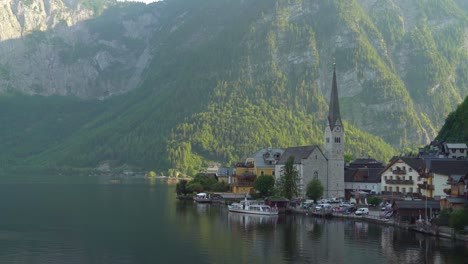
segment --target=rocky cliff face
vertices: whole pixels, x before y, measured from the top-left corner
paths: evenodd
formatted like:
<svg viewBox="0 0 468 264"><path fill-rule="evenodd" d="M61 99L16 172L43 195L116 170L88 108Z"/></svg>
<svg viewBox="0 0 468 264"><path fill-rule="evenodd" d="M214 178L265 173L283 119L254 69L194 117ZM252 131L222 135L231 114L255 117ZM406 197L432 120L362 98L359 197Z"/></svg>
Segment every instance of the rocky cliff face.
<svg viewBox="0 0 468 264"><path fill-rule="evenodd" d="M143 71L151 58L148 45L148 41L152 34L147 31L147 26L156 24L158 14L150 11L142 13L136 16L122 17L118 20L109 22L113 25L101 31L93 29L93 17L95 12L84 6L77 0L60 1L38 0L7 0L0 10L3 19L0 31L0 91L11 90L17 90L27 94L75 96L83 98L105 98L112 95L124 93L137 87ZM109 19L116 14L124 16L125 12L120 12L118 7L114 7L116 13L101 14Z"/></svg>
<svg viewBox="0 0 468 264"><path fill-rule="evenodd" d="M58 0L54 1L44 0L3 0L0 9L1 24L0 37L0 41L24 37L35 31L45 31L51 29L60 24L64 24L67 26L71 26L79 22L90 18L94 15L92 10L85 8L79 4L79 0Z"/></svg>

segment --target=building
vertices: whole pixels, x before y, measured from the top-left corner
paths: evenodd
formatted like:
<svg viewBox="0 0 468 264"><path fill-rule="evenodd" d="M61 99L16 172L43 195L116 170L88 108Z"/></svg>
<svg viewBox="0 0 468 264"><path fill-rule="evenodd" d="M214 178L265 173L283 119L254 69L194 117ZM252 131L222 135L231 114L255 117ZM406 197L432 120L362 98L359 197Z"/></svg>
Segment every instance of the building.
<svg viewBox="0 0 468 264"><path fill-rule="evenodd" d="M313 146L291 147L286 149L276 167L276 178L282 177L284 165L290 156L294 156L294 164L299 173L300 181L300 189L301 197L305 198L305 191L308 183L314 178L320 180L324 188L324 197L344 197L345 184L344 181L344 127L341 119L338 96L338 90L336 78L336 70L334 66L333 77L328 116L324 134L324 142L325 150L323 153L318 146Z"/></svg>
<svg viewBox="0 0 468 264"><path fill-rule="evenodd" d="M425 171L425 163L422 158L412 157L394 157L386 167L380 172L382 194L391 195L401 195L409 197L419 197L421 190L420 188L421 184L427 184L427 180L422 177ZM423 195L427 196L429 192L424 192Z"/></svg>
<svg viewBox="0 0 468 264"><path fill-rule="evenodd" d="M249 194L253 188L255 179L261 175L275 175L275 167L280 158L284 151L283 149L271 148L261 149L251 156L248 157L245 162L240 162L235 165L233 171L232 175L232 179L230 182L231 192L238 194Z"/></svg>
<svg viewBox="0 0 468 264"><path fill-rule="evenodd" d="M343 124L341 118L339 105L338 92L336 77L336 69L334 66L332 88L330 99L329 110L326 127L325 128L325 149L324 153L328 161L328 167L327 184L325 188L328 197L344 197L344 191L345 187L344 180L344 130Z"/></svg>
<svg viewBox="0 0 468 264"><path fill-rule="evenodd" d="M427 158L445 158L458 159L462 159L466 157L468 153L468 146L464 143L448 143L436 141L432 141L428 146L419 149L418 157Z"/></svg>
<svg viewBox="0 0 468 264"><path fill-rule="evenodd" d="M344 170L345 180L345 196L347 200L353 195L357 192L364 192L368 194L381 194L381 179L380 172L386 167L381 163L374 159L369 158L367 159L357 159L345 166L345 172Z"/></svg>
<svg viewBox="0 0 468 264"><path fill-rule="evenodd" d="M444 198L447 194L447 189L451 190L452 186L448 183L452 182L453 184L458 183L464 178L464 176L468 174L468 160L448 159L434 159L430 161L430 166L428 169L428 184L427 188L433 193L427 197L438 199ZM420 188L425 189L424 183ZM456 195L457 197L460 191L456 191Z"/></svg>
<svg viewBox="0 0 468 264"><path fill-rule="evenodd" d="M284 174L284 167L287 161L290 157L294 157L294 168L298 171L300 180L299 187L300 197L306 197L306 186L314 179L319 179L324 187L324 197L328 197L327 188L329 183L327 175L328 163L326 158L318 146L303 146L301 147L293 147L287 148L276 165L276 172L277 178Z"/></svg>

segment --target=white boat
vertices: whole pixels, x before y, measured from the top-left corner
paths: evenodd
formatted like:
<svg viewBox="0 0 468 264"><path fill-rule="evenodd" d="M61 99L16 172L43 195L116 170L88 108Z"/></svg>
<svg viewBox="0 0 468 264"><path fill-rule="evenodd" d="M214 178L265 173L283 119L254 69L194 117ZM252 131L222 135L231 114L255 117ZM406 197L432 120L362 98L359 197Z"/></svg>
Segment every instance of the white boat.
<svg viewBox="0 0 468 264"><path fill-rule="evenodd" d="M277 208L273 208L268 205L264 204L266 203L250 200L244 199L246 200L243 200L239 203L234 203L228 206L229 212L240 213L254 214L261 215L278 215L278 211L279 212Z"/></svg>
<svg viewBox="0 0 468 264"><path fill-rule="evenodd" d="M199 193L193 198L195 202L200 203L211 203L212 201L211 197L205 193Z"/></svg>

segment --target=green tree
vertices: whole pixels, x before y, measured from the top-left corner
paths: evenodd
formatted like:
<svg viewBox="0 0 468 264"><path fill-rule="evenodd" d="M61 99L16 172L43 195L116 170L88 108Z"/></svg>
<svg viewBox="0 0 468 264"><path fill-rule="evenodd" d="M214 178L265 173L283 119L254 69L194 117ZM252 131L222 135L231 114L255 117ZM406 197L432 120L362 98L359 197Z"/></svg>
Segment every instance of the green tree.
<svg viewBox="0 0 468 264"><path fill-rule="evenodd" d="M306 193L307 197L316 201L323 195L324 188L321 182L317 179L313 179L307 186Z"/></svg>
<svg viewBox="0 0 468 264"><path fill-rule="evenodd" d="M463 209L454 210L450 215L449 222L450 227L451 227L457 230L463 230L465 226L468 226L468 208L466 207Z"/></svg>
<svg viewBox="0 0 468 264"><path fill-rule="evenodd" d="M344 154L344 159L345 163L349 163L353 161L354 159L353 155L348 153L349 154Z"/></svg>
<svg viewBox="0 0 468 264"><path fill-rule="evenodd" d="M297 197L299 194L299 188L298 184L299 180L299 174L297 170L294 166L294 162L295 158L291 155L286 162L284 168L284 173L277 182L277 190L280 195L288 199L292 199L293 197Z"/></svg>
<svg viewBox="0 0 468 264"><path fill-rule="evenodd" d="M374 196L372 196L368 198L368 202L369 204L377 206L378 205L382 202L382 198L380 197Z"/></svg>
<svg viewBox="0 0 468 264"><path fill-rule="evenodd" d="M263 197L270 196L272 193L274 188L275 180L273 176L269 175L260 175L262 176L258 176L254 182L254 187L256 191L258 191L260 196Z"/></svg>
<svg viewBox="0 0 468 264"><path fill-rule="evenodd" d="M191 182L187 184L187 188L190 192L194 193L192 192L202 192L204 189L201 183L192 181Z"/></svg>
<svg viewBox="0 0 468 264"><path fill-rule="evenodd" d="M181 180L179 181L181 182L177 183L176 188L176 193L179 195L183 194L184 195L185 195L191 191L187 188L187 180Z"/></svg>

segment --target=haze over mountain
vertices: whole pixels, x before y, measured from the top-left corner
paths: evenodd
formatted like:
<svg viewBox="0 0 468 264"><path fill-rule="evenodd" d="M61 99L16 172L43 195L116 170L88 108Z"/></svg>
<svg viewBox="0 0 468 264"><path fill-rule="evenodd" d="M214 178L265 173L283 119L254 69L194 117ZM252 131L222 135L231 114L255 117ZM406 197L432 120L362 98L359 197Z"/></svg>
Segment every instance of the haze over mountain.
<svg viewBox="0 0 468 264"><path fill-rule="evenodd" d="M212 160L228 164L242 159L263 147L284 147L322 143L334 61L336 65L342 116L346 123L347 152L355 157L369 155L385 162L399 151L428 143L435 137L447 116L468 95L468 4L461 0L428 1L374 0L333 1L209 0L190 1L170 0L149 4L83 0L54 1L42 0L7 0L0 10L5 22L0 30L0 121L7 127L0 132L0 161L13 167L97 167L103 163L161 170L174 168L193 173Z"/></svg>

